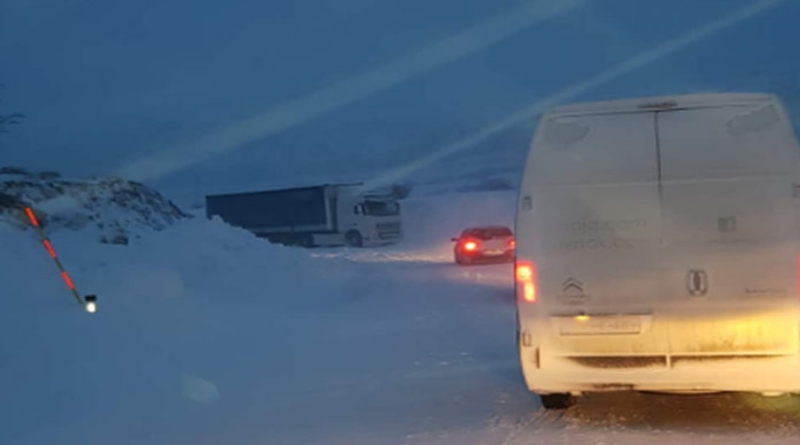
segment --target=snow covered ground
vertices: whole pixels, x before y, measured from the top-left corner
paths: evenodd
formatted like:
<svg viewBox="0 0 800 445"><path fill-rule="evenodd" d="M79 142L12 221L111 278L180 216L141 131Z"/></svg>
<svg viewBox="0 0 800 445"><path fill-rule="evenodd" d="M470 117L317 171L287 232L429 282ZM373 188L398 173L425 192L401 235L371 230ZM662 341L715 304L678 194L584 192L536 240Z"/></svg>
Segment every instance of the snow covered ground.
<svg viewBox="0 0 800 445"><path fill-rule="evenodd" d="M55 247L82 293L98 293L99 312L90 316L74 303L33 232L0 225L0 277L5 303L0 315L0 414L3 444L175 444L409 444L661 444L796 443L800 428L800 399L729 395L679 396L620 394L588 396L566 413L544 413L535 397L526 392L518 370L514 339L514 316L510 265L458 268L451 263L448 239L469 223L512 223L514 193L497 192L437 196L405 201L406 243L384 249L293 249L270 245L220 222L195 218L133 241L127 246L98 244L89 233L62 230L51 234Z"/></svg>

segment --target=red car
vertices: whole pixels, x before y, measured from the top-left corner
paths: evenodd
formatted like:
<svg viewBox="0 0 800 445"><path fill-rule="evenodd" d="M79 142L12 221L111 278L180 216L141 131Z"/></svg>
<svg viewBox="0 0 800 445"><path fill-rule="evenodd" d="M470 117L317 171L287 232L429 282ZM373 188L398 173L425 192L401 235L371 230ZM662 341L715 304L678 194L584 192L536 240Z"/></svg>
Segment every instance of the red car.
<svg viewBox="0 0 800 445"><path fill-rule="evenodd" d="M455 262L460 265L467 265L482 262L509 262L514 260L515 243L513 232L509 228L501 226L483 226L469 228L463 231L459 237L451 240L456 243L454 247Z"/></svg>

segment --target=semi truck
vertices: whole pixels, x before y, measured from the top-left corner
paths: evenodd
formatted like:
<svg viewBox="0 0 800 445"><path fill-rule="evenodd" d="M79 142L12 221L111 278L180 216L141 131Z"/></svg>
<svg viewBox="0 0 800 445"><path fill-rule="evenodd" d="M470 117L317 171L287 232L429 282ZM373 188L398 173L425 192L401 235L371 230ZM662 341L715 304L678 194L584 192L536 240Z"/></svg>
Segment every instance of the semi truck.
<svg viewBox="0 0 800 445"><path fill-rule="evenodd" d="M274 243L307 247L344 245L354 247L386 245L398 242L403 237L399 202L388 192L365 192L362 183L346 184L328 184L313 186L206 196L206 212L208 219L217 216L232 225L246 229Z"/></svg>

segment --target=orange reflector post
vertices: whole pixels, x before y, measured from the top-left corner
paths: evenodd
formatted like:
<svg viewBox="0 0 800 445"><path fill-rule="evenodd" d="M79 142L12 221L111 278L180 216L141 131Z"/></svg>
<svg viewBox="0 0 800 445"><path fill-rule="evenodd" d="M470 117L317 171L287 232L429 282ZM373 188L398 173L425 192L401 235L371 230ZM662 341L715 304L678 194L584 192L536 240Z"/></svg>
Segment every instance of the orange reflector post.
<svg viewBox="0 0 800 445"><path fill-rule="evenodd" d="M61 271L61 275L67 286L70 290L74 290L75 289L73 284L69 276L66 271Z"/></svg>
<svg viewBox="0 0 800 445"><path fill-rule="evenodd" d="M535 302L537 298L536 279L536 273L534 263L527 261L518 261L515 267L515 271L518 293L520 293L519 297L524 301L531 302Z"/></svg>
<svg viewBox="0 0 800 445"><path fill-rule="evenodd" d="M39 223L30 207L25 207L25 212L29 219L31 223L34 227L39 227Z"/></svg>
<svg viewBox="0 0 800 445"><path fill-rule="evenodd" d="M31 207L25 207L24 210L31 224L35 229L43 245L52 259L53 259L64 281L78 303L83 305L83 302L70 277L64 269L62 264L57 257L56 253L51 243L45 234L36 217ZM97 303L92 302L93 308ZM87 311L89 310L87 306Z"/></svg>
<svg viewBox="0 0 800 445"><path fill-rule="evenodd" d="M51 258L55 259L57 257L55 252L49 240L45 239L43 243Z"/></svg>

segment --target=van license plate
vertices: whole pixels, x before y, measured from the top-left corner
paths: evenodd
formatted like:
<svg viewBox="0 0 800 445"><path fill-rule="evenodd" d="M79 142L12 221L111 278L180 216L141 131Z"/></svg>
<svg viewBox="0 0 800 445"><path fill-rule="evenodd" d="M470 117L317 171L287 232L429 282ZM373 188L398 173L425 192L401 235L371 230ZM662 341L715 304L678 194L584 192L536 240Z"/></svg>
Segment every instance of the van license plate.
<svg viewBox="0 0 800 445"><path fill-rule="evenodd" d="M560 335L565 336L596 335L626 335L640 334L642 329L640 317L616 317L598 316L585 319L580 319L571 317L567 318L561 318L559 321L559 327Z"/></svg>

